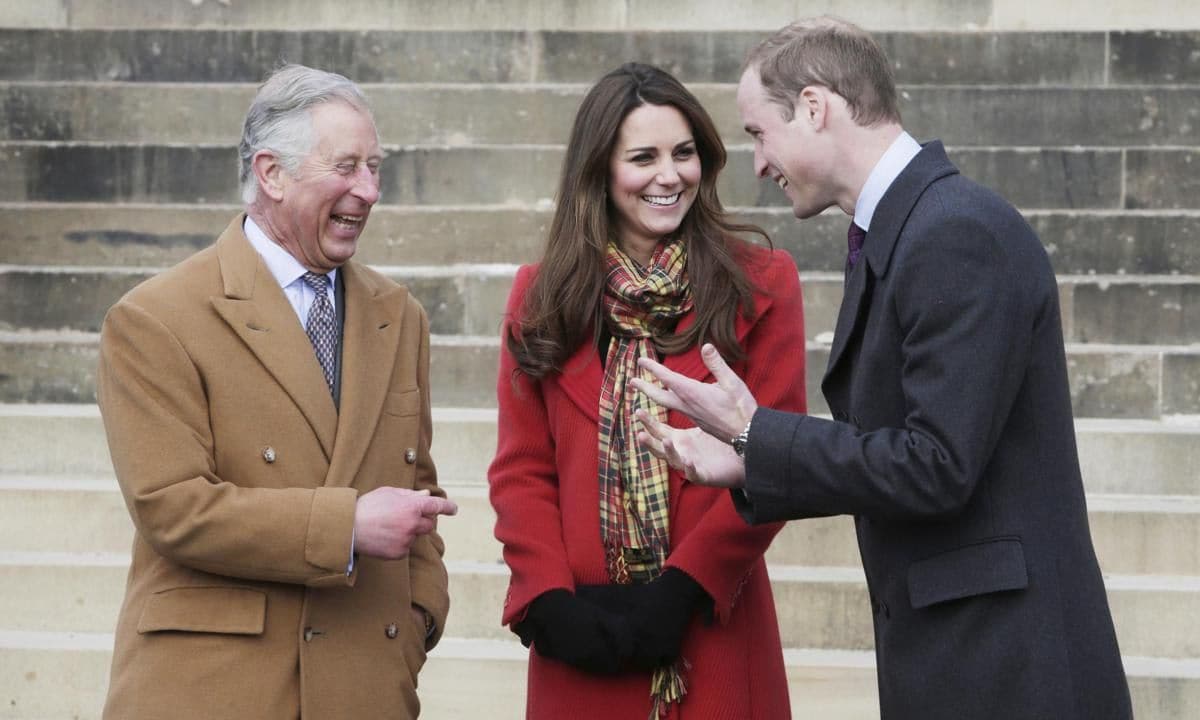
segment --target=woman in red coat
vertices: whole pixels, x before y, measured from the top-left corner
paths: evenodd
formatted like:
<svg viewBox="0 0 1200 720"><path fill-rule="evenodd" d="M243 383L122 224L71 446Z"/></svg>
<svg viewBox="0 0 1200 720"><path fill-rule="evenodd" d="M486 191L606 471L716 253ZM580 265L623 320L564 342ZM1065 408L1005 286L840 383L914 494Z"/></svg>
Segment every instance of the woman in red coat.
<svg viewBox="0 0 1200 720"><path fill-rule="evenodd" d="M490 495L512 580L501 619L531 648L526 716L535 719L747 718L757 720L790 717L787 683L771 589L763 555L780 525L750 527L738 516L727 492L691 484L638 446L636 410L644 409L675 426L683 423L625 384L640 373L635 360L646 354L693 378L708 377L698 349L706 341L716 345L764 405L804 411L804 340L798 272L788 254L755 246L734 235L761 230L728 221L716 193L717 175L727 159L718 132L698 101L672 76L650 65L628 64L604 76L585 97L576 117L563 165L557 207L542 261L519 270L507 307L498 384L499 446L489 471Z"/></svg>

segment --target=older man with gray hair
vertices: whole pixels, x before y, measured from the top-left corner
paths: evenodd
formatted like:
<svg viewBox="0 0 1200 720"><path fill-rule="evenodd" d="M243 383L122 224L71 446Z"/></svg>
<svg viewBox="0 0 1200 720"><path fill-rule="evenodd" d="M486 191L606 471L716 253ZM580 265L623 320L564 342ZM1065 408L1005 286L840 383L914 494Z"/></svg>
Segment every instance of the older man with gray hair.
<svg viewBox="0 0 1200 720"><path fill-rule="evenodd" d="M106 718L289 720L331 718L413 718L418 715L417 674L442 631L449 606L442 542L435 529L437 516L457 511L439 488L430 455L429 338L426 314L405 288L351 260L372 207L380 197L381 146L367 99L356 85L339 75L291 64L276 71L259 90L246 117L239 151L242 196L247 206L210 247L132 290L111 309L103 325L97 391L116 474L136 530L127 588L117 627Z"/></svg>

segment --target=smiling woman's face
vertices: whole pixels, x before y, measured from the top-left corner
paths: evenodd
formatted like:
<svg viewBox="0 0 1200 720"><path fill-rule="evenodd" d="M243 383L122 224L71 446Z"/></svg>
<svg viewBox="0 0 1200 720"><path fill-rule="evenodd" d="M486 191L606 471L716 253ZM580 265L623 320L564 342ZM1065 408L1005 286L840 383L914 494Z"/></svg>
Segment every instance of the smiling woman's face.
<svg viewBox="0 0 1200 720"><path fill-rule="evenodd" d="M682 113L672 106L643 104L629 113L622 123L610 161L608 194L614 209L618 240L622 249L634 259L643 259L657 242L677 229L694 201L700 184L702 169L691 128Z"/></svg>

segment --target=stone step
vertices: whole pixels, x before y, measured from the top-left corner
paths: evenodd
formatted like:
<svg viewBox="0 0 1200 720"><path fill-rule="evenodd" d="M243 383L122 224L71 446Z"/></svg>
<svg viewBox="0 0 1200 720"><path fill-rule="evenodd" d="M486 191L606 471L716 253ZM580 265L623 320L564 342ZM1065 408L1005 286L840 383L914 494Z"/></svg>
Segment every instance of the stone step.
<svg viewBox="0 0 1200 720"><path fill-rule="evenodd" d="M1144 6L1127 3L1107 3L1081 11L1076 3L1031 3L1026 0L1002 0L947 3L936 0L896 3L868 0L843 4L821 3L796 7L794 0L763 0L742 6L714 0L692 1L682 13L678 4L637 0L608 0L592 3L549 3L538 0L507 0L485 3L436 3L425 0L351 0L331 6L315 6L305 0L286 0L264 4L197 0L186 3L158 3L147 6L136 0L110 0L98 6L85 0L46 0L40 3L14 4L5 8L6 27L110 28L117 27L152 27L186 29L199 27L280 28L299 30L360 29L534 29L607 30L618 28L667 31L710 28L718 16L722 28L772 30L807 12L816 13L833 9L841 10L846 18L878 31L899 29L986 30L1153 28L1200 28L1200 14L1190 2L1159 2Z"/></svg>
<svg viewBox="0 0 1200 720"><path fill-rule="evenodd" d="M112 635L99 634L0 632L0 676L19 679L0 691L0 720L55 720L66 717L82 720L98 720L108 682ZM443 720L465 720L483 717L498 720L518 720L524 717L527 651L512 641L443 638L420 673L422 715ZM797 717L812 717L824 720L879 720L873 653L858 651L826 651L807 649L784 650L792 712ZM1135 715L1141 720L1169 720L1195 716L1200 710L1200 662L1125 656Z"/></svg>
<svg viewBox="0 0 1200 720"><path fill-rule="evenodd" d="M62 203L0 203L0 259L9 264L141 267L167 267L210 244L241 208L235 205L179 205ZM355 258L373 265L521 264L537 260L553 214L549 204L506 206L376 206ZM1200 275L1200 211L1075 211L1025 210L1025 216L1044 241L1057 273L1071 275ZM804 272L842 272L847 217L840 212L828 212L800 223L788 208L731 207L730 211L739 221L755 223L768 232L775 247L789 251Z"/></svg>
<svg viewBox="0 0 1200 720"><path fill-rule="evenodd" d="M765 32L740 30L726 22L732 8L721 4L721 30L712 31L712 15L692 9L700 25L647 29L586 28L581 31L539 31L539 24L484 26L459 30L379 30L372 13L372 32L342 31L319 27L304 33L239 28L117 29L0 29L0 80L258 83L282 60L320 66L364 83L403 82L591 83L607 70L633 59L664 66L685 82L737 82L746 51L765 36ZM973 29L955 32L921 31L876 33L904 84L1082 85L1196 83L1200 73L1187 59L1200 43L1200 32L992 32ZM778 21L763 23L771 31L797 17L791 13ZM155 26L153 17L133 23L138 28ZM1177 11L1167 27L1183 28ZM312 16L314 8L307 4L302 16ZM682 18L672 9L672 24Z"/></svg>
<svg viewBox="0 0 1200 720"><path fill-rule="evenodd" d="M1173 415L1200 415L1200 346L1101 345L1077 344L1066 346L1075 416L1082 418L1157 419ZM0 332L0 403L95 403L94 374L97 358L98 333L78 332ZM445 407L494 407L499 340L496 336L437 335L432 340L431 384L434 404ZM828 360L828 340L807 342L806 381L809 411L820 415L829 411L820 392L820 381Z"/></svg>
<svg viewBox="0 0 1200 720"><path fill-rule="evenodd" d="M1147 87L978 87L903 85L899 106L909 131L920 137L937 137L957 147L1175 146L1200 144L1200 127L1193 122L1194 109L1200 101L1200 85ZM0 83L0 104L7 109L8 123L0 129L0 140L161 144L222 144L240 136L242 118L256 89L254 84L216 84L81 82ZM589 80L582 84L403 84L366 86L383 140L395 145L538 144L564 142ZM696 84L691 87L713 118L726 143L737 144L745 137L736 109L734 84Z"/></svg>
<svg viewBox="0 0 1200 720"><path fill-rule="evenodd" d="M115 624L126 581L128 554L24 552L0 552L0 579L5 587L21 587L23 592L0 597L0 616L4 630L40 632L111 632ZM771 566L770 571L783 646L837 650L870 650L873 645L872 617L865 584L860 568ZM1106 577L1109 600L1123 653L1178 659L1200 659L1200 615L1193 611L1200 599L1200 576L1111 575ZM453 637L507 639L510 632L498 624L509 572L501 563L447 562L450 573L450 593L455 605L446 630Z"/></svg>
<svg viewBox="0 0 1200 720"><path fill-rule="evenodd" d="M1059 275L1065 341L1083 343L1185 345L1200 343L1200 275L1140 276L1136 275ZM58 330L99 331L108 308L134 286L154 275L156 268L0 265L0 330ZM374 267L408 287L429 314L431 332L444 335L498 335L516 266L470 264L442 266L407 265ZM843 274L801 272L805 331L809 340L832 335L841 304L844 284Z"/></svg>
<svg viewBox="0 0 1200 720"><path fill-rule="evenodd" d="M236 153L232 145L169 145L7 142L0 143L0 202L76 202L228 204L239 202L235 178ZM1200 154L1194 147L1152 147L976 148L950 147L949 156L965 175L996 190L1015 205L1027 209L1200 209L1200 177L1190 171ZM552 201L562 160L564 137L556 136L536 145L386 146L389 156L381 168L382 204L410 205L534 204ZM718 182L721 199L729 206L782 207L788 203L777 185L761 181L752 174L752 151L749 145L730 145L728 167Z"/></svg>
<svg viewBox="0 0 1200 720"><path fill-rule="evenodd" d="M0 549L13 552L128 553L134 531L115 480L109 474L100 476L34 476L0 475ZM1113 575L1200 575L1200 481L1193 495L1131 495L1093 494L1088 497L1092 536L1103 571ZM449 497L459 504L459 515L441 520L438 530L446 541L446 560L501 564L502 548L493 536L495 514L488 500L483 478L450 479L443 474L442 485ZM814 567L851 567L860 563L852 519L844 516L787 523L766 554L771 565L800 565ZM446 455L435 450L435 459Z"/></svg>
<svg viewBox="0 0 1200 720"><path fill-rule="evenodd" d="M1200 475L1190 470L1200 466L1200 421L1163 421L1078 419L1076 438L1086 490L1093 495L1200 496ZM0 404L0 447L15 449L0 455L0 476L41 477L83 480L85 489L90 478L112 482L112 471L100 415L95 405L42 405ZM496 410L435 407L432 451L442 483L462 488L482 488L486 483L486 473L496 445Z"/></svg>

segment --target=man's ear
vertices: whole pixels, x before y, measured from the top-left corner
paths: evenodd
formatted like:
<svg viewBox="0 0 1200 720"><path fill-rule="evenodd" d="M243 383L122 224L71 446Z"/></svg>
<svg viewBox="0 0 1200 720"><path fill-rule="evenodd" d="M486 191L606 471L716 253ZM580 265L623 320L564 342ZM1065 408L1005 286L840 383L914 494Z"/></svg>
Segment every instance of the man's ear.
<svg viewBox="0 0 1200 720"><path fill-rule="evenodd" d="M252 157L252 170L259 186L259 192L263 193L275 201L282 201L283 194L285 169L277 156L272 152L265 150L260 150Z"/></svg>
<svg viewBox="0 0 1200 720"><path fill-rule="evenodd" d="M795 118L804 122L809 123L812 128L816 129L824 126L829 102L828 94L829 90L819 86L810 85L802 89L795 104Z"/></svg>

